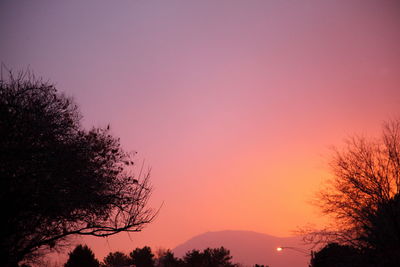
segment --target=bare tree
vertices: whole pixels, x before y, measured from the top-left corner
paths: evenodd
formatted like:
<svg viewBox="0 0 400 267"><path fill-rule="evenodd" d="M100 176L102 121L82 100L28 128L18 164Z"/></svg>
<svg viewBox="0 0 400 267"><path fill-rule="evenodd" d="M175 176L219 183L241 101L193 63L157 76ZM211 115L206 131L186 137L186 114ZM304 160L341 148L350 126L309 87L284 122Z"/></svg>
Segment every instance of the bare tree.
<svg viewBox="0 0 400 267"><path fill-rule="evenodd" d="M400 120L392 120L384 124L381 137L376 139L368 139L364 137L357 136L349 139L343 149L336 149L331 162L331 168L333 176L326 187L318 195L316 202L324 214L332 217L334 223L326 229L312 232L306 236L306 241L317 243L337 242L341 244L346 244L357 248L379 250L384 249L382 244L390 244L386 241L395 235L396 245L400 249L400 206L392 202L398 203L400 188ZM390 229L383 230L381 225L391 225ZM373 240L372 236L378 238L382 240ZM391 242L391 246L395 245Z"/></svg>
<svg viewBox="0 0 400 267"><path fill-rule="evenodd" d="M7 79L0 82L0 207L3 213L0 221L0 253L4 266L14 266L20 261L34 258L44 250L60 247L71 235L87 235L103 237L115 234L122 231L133 232L139 231L154 218L155 212L146 207L151 193L151 187L149 181L149 172L141 172L136 177L133 173L133 154L126 152L121 148L119 140L110 134L109 127L86 130L80 124L81 116L76 105L72 99L58 93L54 86L46 82L36 79L29 72L13 76L11 72Z"/></svg>

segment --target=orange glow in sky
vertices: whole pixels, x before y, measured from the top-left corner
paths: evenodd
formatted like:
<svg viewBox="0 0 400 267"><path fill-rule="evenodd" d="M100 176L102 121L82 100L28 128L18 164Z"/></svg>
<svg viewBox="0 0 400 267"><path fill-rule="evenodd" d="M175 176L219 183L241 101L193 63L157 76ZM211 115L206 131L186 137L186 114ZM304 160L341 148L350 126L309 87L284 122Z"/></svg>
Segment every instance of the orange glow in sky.
<svg viewBox="0 0 400 267"><path fill-rule="evenodd" d="M0 2L0 27L1 33L0 60L9 67L17 70L29 66L35 73L53 81L59 90L73 96L80 106L85 126L105 126L110 123L113 134L120 137L125 150L138 151L137 161L150 167L154 190L150 204L156 209L164 203L156 220L139 234L122 234L105 239L91 238L76 241L88 243L101 260L110 251L128 251L141 246L172 248L195 235L208 231L227 230L249 230L279 236L289 236L297 229L310 223L319 225L325 221L309 202L328 176L328 164L331 145L341 145L344 138L357 132L372 137L378 134L383 121L400 115L400 4L396 1L367 1L158 1L95 1L34 2L4 1Z"/></svg>

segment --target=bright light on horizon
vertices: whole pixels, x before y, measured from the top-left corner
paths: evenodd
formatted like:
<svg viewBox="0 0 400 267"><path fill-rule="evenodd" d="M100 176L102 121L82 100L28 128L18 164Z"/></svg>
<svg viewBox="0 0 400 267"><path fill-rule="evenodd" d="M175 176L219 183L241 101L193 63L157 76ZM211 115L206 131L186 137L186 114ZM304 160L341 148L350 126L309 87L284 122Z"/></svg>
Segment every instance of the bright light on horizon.
<svg viewBox="0 0 400 267"><path fill-rule="evenodd" d="M282 251L283 248L281 247L277 247L277 249L275 249L279 252Z"/></svg>

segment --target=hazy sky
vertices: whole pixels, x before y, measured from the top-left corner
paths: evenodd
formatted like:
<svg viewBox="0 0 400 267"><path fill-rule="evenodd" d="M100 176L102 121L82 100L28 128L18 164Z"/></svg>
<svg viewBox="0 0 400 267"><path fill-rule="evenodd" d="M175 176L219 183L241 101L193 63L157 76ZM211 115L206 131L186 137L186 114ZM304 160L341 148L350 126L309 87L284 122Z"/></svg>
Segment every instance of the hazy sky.
<svg viewBox="0 0 400 267"><path fill-rule="evenodd" d="M382 121L400 115L400 5L398 1L122 1L1 1L0 5L0 60L9 68L16 70L29 66L35 73L55 83L58 89L74 97L80 106L86 127L111 125L113 134L120 137L125 149L138 151L138 161L144 160L152 170L153 195L151 205L156 208L165 202L157 219L140 234L123 234L107 239L91 239L87 241L101 259L109 250L131 250L138 246L173 247L202 232L228 229L249 230L286 237L299 226L319 222L318 214L308 202L328 175L326 165L331 145L340 145L346 136L356 133L372 136L379 134Z"/></svg>

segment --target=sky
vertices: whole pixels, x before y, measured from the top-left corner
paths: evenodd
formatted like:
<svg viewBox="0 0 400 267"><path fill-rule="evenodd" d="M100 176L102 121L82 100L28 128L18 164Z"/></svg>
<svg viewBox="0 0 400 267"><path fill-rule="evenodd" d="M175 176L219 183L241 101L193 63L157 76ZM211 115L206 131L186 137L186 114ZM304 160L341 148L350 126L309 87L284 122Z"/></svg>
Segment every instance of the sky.
<svg viewBox="0 0 400 267"><path fill-rule="evenodd" d="M110 251L129 251L142 246L172 248L192 237L207 231L230 230L249 230L277 236L289 236L300 227L310 224L321 225L324 221L310 202L329 175L328 164L332 146L340 146L345 138L358 133L371 137L379 135L383 121L400 116L400 5L398 1L182 1L20 1L2 0L0 4L0 60L6 67L17 71L29 67L36 75L52 82L62 92L74 98L80 107L85 127L104 127L110 124L112 133L120 138L126 151L138 151L137 161L151 168L151 179L154 189L150 205L156 209L162 205L159 215L143 232L129 235L122 233L107 239L89 238L75 241L89 244L100 259Z"/></svg>

